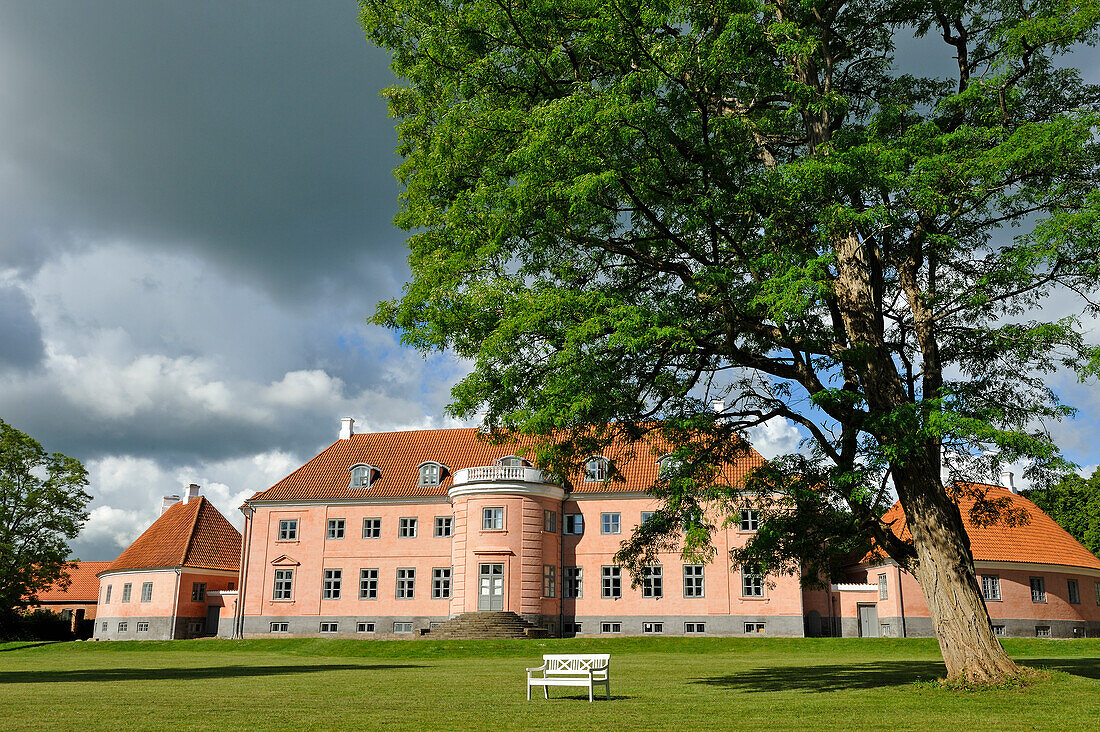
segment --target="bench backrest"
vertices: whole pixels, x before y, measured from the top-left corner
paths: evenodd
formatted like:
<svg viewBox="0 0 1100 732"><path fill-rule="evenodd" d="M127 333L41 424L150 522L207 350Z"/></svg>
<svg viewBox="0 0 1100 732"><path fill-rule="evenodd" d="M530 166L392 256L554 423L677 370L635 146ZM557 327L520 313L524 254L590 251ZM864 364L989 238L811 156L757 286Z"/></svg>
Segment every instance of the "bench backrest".
<svg viewBox="0 0 1100 732"><path fill-rule="evenodd" d="M546 667L546 674L557 673L563 674L574 673L584 673L594 670L606 670L609 666L610 654L548 654L543 656Z"/></svg>

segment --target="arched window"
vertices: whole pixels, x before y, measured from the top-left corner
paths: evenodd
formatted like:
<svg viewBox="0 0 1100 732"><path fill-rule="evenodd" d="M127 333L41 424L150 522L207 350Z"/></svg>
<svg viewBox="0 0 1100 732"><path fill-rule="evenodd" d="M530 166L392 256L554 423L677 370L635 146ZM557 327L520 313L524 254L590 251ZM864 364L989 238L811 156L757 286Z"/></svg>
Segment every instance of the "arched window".
<svg viewBox="0 0 1100 732"><path fill-rule="evenodd" d="M419 478L418 485L423 486L435 486L440 485L447 468L441 464L433 461L423 462L419 467Z"/></svg>
<svg viewBox="0 0 1100 732"><path fill-rule="evenodd" d="M531 461L511 455L497 459L496 464L500 466L509 467L531 467Z"/></svg>
<svg viewBox="0 0 1100 732"><path fill-rule="evenodd" d="M378 469L372 466L365 464L358 464L351 467L351 478L350 487L358 489L366 489L370 487L376 478L376 473L381 473Z"/></svg>
<svg viewBox="0 0 1100 732"><path fill-rule="evenodd" d="M585 466L585 482L602 482L606 480L608 475L610 462L607 458L600 456L593 456L586 461Z"/></svg>
<svg viewBox="0 0 1100 732"><path fill-rule="evenodd" d="M679 459L674 454L668 454L658 459L659 473L659 477L663 479L667 477L678 469L680 465Z"/></svg>

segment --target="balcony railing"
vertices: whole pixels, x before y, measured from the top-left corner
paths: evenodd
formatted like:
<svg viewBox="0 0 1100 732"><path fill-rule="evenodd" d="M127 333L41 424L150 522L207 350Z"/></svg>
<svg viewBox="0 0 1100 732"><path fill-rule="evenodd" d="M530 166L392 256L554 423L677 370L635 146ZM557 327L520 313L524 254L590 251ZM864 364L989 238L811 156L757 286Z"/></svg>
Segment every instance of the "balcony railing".
<svg viewBox="0 0 1100 732"><path fill-rule="evenodd" d="M471 483L494 482L516 482L553 484L547 472L536 468L521 466L482 466L455 470L453 477L453 486Z"/></svg>

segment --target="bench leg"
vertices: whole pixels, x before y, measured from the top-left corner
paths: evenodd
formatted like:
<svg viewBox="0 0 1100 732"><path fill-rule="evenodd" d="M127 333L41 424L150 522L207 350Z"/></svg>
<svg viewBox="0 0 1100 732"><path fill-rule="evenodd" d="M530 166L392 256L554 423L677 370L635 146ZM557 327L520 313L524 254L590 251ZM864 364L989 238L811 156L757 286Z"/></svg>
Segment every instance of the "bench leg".
<svg viewBox="0 0 1100 732"><path fill-rule="evenodd" d="M531 694L530 690L531 686L529 682L527 685L527 701L531 701Z"/></svg>
<svg viewBox="0 0 1100 732"><path fill-rule="evenodd" d="M593 702L593 686L591 683L589 686L589 699L590 703Z"/></svg>
<svg viewBox="0 0 1100 732"><path fill-rule="evenodd" d="M544 692L544 698L547 699L549 698L548 693L548 685L543 684Z"/></svg>

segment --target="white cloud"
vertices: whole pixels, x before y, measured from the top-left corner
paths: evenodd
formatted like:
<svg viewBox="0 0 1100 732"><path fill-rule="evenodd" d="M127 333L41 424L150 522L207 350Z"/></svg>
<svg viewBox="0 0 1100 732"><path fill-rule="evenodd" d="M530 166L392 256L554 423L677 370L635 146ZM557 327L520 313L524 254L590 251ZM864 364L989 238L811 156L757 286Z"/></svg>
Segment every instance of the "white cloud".
<svg viewBox="0 0 1100 732"><path fill-rule="evenodd" d="M802 437L793 423L783 418L773 418L764 424L748 430L748 438L751 445L763 456L767 459L772 459L777 456L796 452Z"/></svg>

